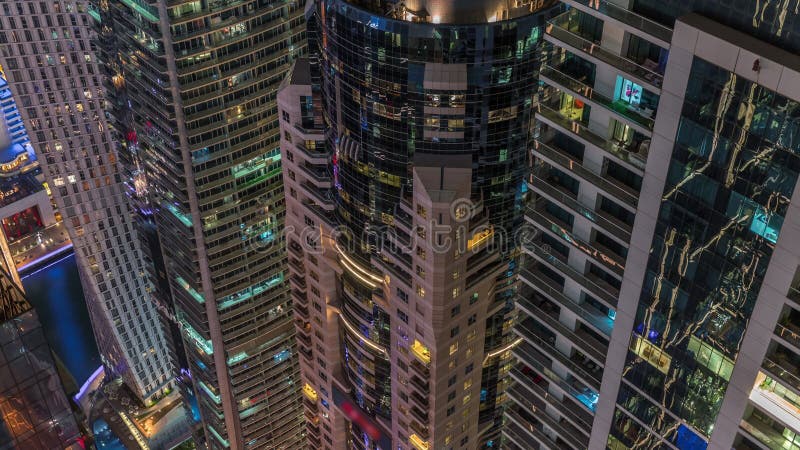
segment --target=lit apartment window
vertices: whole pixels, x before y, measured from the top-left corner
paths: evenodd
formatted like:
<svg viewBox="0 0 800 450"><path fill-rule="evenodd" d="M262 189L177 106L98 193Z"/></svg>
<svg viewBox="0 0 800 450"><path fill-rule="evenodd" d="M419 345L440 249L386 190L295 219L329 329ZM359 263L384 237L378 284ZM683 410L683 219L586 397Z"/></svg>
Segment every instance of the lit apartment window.
<svg viewBox="0 0 800 450"><path fill-rule="evenodd" d="M455 354L458 350L458 341L457 341L450 345L450 347L449 354L451 355Z"/></svg>

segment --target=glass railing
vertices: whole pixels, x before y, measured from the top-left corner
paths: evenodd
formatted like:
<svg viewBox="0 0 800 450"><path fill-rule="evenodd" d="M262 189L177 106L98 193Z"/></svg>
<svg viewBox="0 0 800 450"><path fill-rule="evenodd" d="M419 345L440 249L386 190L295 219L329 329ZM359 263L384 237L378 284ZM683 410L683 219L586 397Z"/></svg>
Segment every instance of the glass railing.
<svg viewBox="0 0 800 450"><path fill-rule="evenodd" d="M538 243L531 243L524 246L529 250L533 250L533 253L547 264L579 284L586 290L606 303L611 307L616 308L617 302L617 292L609 289L608 287L595 282L585 275L557 258L550 252L544 250ZM528 268L523 268L523 276L530 276L539 279L536 271L529 270Z"/></svg>
<svg viewBox="0 0 800 450"><path fill-rule="evenodd" d="M665 26L641 15L605 0L565 0L567 4L572 3L581 4L597 11L608 17L616 20L632 27L667 43L671 42L672 36L672 30Z"/></svg>
<svg viewBox="0 0 800 450"><path fill-rule="evenodd" d="M576 376L596 389L600 388L600 379L596 375L592 374L580 367L579 362L566 356L554 346L555 340L552 343L539 336L540 331L529 324L519 323L516 328L519 334L527 341L538 346L540 350L550 357L555 359L561 364L565 366Z"/></svg>
<svg viewBox="0 0 800 450"><path fill-rule="evenodd" d="M782 338L787 342L799 348L800 348L800 331L795 331L781 324L776 324L774 334Z"/></svg>
<svg viewBox="0 0 800 450"><path fill-rule="evenodd" d="M570 31L570 25L575 25L579 22L572 20L574 16L569 11L550 21L546 29L546 33L561 42L573 48L577 51L614 67L627 74L632 75L658 88L662 85L664 75L640 65L605 48L600 45Z"/></svg>
<svg viewBox="0 0 800 450"><path fill-rule="evenodd" d="M552 184L548 182L534 173L532 186L543 193L571 209L624 242L629 242L631 237L631 230L617 223L613 222L597 212L581 203L573 197L561 191Z"/></svg>
<svg viewBox="0 0 800 450"><path fill-rule="evenodd" d="M541 289L551 296L554 300L561 299L560 304L566 307L584 321L599 330L604 334L609 337L614 324L606 315L586 304L580 304L575 302L551 287L537 284L537 289ZM540 275L527 269L523 269L523 277L529 277L533 281L541 282L544 275ZM523 286L520 290L520 295L529 299L532 294L532 289ZM607 350L607 345L606 347L603 351Z"/></svg>
<svg viewBox="0 0 800 450"><path fill-rule="evenodd" d="M584 353L600 364L605 360L607 346L593 339L589 340L588 336L582 336L559 321L529 298L518 296L517 301L519 307L526 310L539 320L544 322L548 327L554 330L568 340L574 345L579 345Z"/></svg>
<svg viewBox="0 0 800 450"><path fill-rule="evenodd" d="M586 404L579 399L589 393L594 393L591 389L582 383L575 380L571 383L563 379L540 360L541 357L537 356L539 352L530 344L526 343L522 343L513 350L515 357L524 364L532 369L551 383L559 387L559 388L577 401ZM583 411L587 414L591 414L591 413Z"/></svg>
<svg viewBox="0 0 800 450"><path fill-rule="evenodd" d="M562 115L556 110L545 104L540 103L536 115L544 117L569 133L573 134L606 152L613 155L622 160L641 170L645 169L647 154L640 155L628 147L619 145L589 129L586 124L568 119Z"/></svg>
<svg viewBox="0 0 800 450"><path fill-rule="evenodd" d="M624 102L616 101L605 95L597 92L591 87L565 74L552 66L545 66L540 73L540 77L548 79L589 102L600 106L633 124L641 127L646 131L652 131L654 124L654 120L643 112L635 107ZM653 111L649 113L652 115Z"/></svg>
<svg viewBox="0 0 800 450"><path fill-rule="evenodd" d="M567 243L580 250L584 253L616 274L621 276L624 271L624 265L625 261L619 258L619 256L612 253L605 253L591 244L577 238L568 230L554 221L549 216L538 209L530 208L525 216L532 218L531 220L556 235Z"/></svg>
<svg viewBox="0 0 800 450"><path fill-rule="evenodd" d="M800 378L796 367L787 367L778 363L770 358L775 358L774 356L765 358L762 364L762 368L778 378L784 383L797 390L800 390Z"/></svg>
<svg viewBox="0 0 800 450"><path fill-rule="evenodd" d="M591 430L593 416L578 406L578 404L566 398L560 399L548 391L545 387L540 385L529 376L524 373L517 366L509 372L511 377L517 381L514 385L509 388L508 393L509 397L527 401L530 396L529 391L543 401L550 404L556 408L562 416L568 417L571 421L586 430Z"/></svg>
<svg viewBox="0 0 800 450"><path fill-rule="evenodd" d="M562 440L574 448L588 448L588 436L582 433L573 425L564 419L557 420L548 414L541 414L536 416L539 421L557 433ZM523 404L529 411L543 410L547 407L540 398L521 395L515 397L517 402ZM592 428L584 428L584 431L590 431ZM520 386L515 386L510 389L518 388ZM517 393L522 395L522 392Z"/></svg>
<svg viewBox="0 0 800 450"><path fill-rule="evenodd" d="M535 140L533 149L534 155L538 154L552 161L568 172L571 172L588 181L595 186L599 187L620 200L632 206L638 205L638 193L633 189L609 177L605 177L595 171L588 168L581 162L571 158L566 152L543 142L539 140Z"/></svg>

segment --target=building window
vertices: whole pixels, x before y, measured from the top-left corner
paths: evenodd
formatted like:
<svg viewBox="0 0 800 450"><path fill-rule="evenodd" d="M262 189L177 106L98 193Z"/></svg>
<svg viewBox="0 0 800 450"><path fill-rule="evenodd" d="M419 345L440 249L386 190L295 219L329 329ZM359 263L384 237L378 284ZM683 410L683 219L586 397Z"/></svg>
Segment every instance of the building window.
<svg viewBox="0 0 800 450"><path fill-rule="evenodd" d="M458 341L457 341L450 345L449 354L452 355L458 351ZM452 334L452 329L451 332Z"/></svg>

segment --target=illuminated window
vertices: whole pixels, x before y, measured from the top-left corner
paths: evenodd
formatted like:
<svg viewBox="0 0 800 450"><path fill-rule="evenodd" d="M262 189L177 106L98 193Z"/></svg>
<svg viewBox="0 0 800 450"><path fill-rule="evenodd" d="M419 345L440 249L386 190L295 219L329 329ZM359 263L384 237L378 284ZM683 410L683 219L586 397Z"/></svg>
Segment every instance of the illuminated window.
<svg viewBox="0 0 800 450"><path fill-rule="evenodd" d="M458 341L457 341L450 345L450 347L449 354L451 355L455 354L458 350Z"/></svg>
<svg viewBox="0 0 800 450"><path fill-rule="evenodd" d="M649 363L663 373L667 375L671 362L671 356L664 352L659 348L645 339L637 335L633 339L631 350Z"/></svg>
<svg viewBox="0 0 800 450"><path fill-rule="evenodd" d="M463 384L463 389L466 390L468 390L472 385L472 379L470 378L466 379Z"/></svg>

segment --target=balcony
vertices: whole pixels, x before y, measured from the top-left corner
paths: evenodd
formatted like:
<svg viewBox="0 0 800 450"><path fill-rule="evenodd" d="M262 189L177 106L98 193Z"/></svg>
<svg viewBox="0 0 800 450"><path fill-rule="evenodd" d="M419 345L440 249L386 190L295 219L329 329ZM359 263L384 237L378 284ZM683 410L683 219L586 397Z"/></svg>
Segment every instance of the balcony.
<svg viewBox="0 0 800 450"><path fill-rule="evenodd" d="M522 248L526 253L531 254L538 260L557 272L561 273L565 277L576 282L588 293L606 303L609 308L616 308L619 292L607 283L600 284L590 279L589 274L585 275L570 266L563 260L559 258L551 251L544 251L539 243L535 242ZM523 281L525 281L525 277L532 281L545 281L541 277L545 276L538 271L536 266L531 265L522 269ZM560 292L554 292L549 290L542 292L546 295L552 294L554 299L568 299L563 294L559 295ZM533 288L539 288L535 284L529 283Z"/></svg>
<svg viewBox="0 0 800 450"><path fill-rule="evenodd" d="M509 398L530 399L532 395L551 405L559 411L559 413L572 423L577 428L587 431L591 430L593 422L593 416L577 404L575 400L569 400L570 395L565 395L561 401L554 395L549 392L547 388L549 384L545 378L540 377L532 372L525 374L520 368L514 368L510 373L511 376L517 383L507 391Z"/></svg>
<svg viewBox="0 0 800 450"><path fill-rule="evenodd" d="M306 290L306 280L296 275L292 275L289 279L290 283L294 289L305 292Z"/></svg>
<svg viewBox="0 0 800 450"><path fill-rule="evenodd" d="M428 428L419 424L417 421L411 420L409 426L417 435L426 440L430 438L430 434Z"/></svg>
<svg viewBox="0 0 800 450"><path fill-rule="evenodd" d="M553 387L562 392L573 400L583 416L589 418L594 414L596 403L598 396L596 392L591 389L585 384L578 379L568 374L564 380L550 369L551 360L542 354L532 345L528 343L522 343L516 347L513 351L514 356L527 367L549 382L549 387Z"/></svg>
<svg viewBox="0 0 800 450"><path fill-rule="evenodd" d="M776 426L784 428L779 422L771 423L766 422L756 415L752 414L747 418L740 421L740 429L744 431L746 436L754 442L762 444L765 448L774 449L795 449L798 447L793 444L791 439L787 439L782 432L775 428ZM787 430L792 431L786 427L783 431Z"/></svg>
<svg viewBox="0 0 800 450"><path fill-rule="evenodd" d="M774 330L774 334L781 339L792 346L800 353L800 328L796 325L794 321L788 317L777 324ZM792 319L794 319L794 314L792 314Z"/></svg>
<svg viewBox="0 0 800 450"><path fill-rule="evenodd" d="M637 30L643 34L641 37L646 38L655 38L660 42L654 42L664 48L668 47L672 38L672 30L669 28L654 21L606 0L564 0L565 3L590 14L605 22L610 20L615 21L632 29Z"/></svg>
<svg viewBox="0 0 800 450"><path fill-rule="evenodd" d="M537 293L528 292L532 294L529 297L517 296L517 307L526 312L529 316L534 317L546 327L557 334L562 336L568 340L572 345L580 348L583 353L593 360L597 365L602 366L605 361L605 357L609 346L598 341L585 332L579 329L574 330L561 323L559 319L559 313L553 303L547 301Z"/></svg>
<svg viewBox="0 0 800 450"><path fill-rule="evenodd" d="M522 409L519 405L515 405L506 409L505 417L522 429L521 436L525 442L525 448L536 448L532 446L542 446L547 449L570 450L581 449L581 447L573 447L560 440L553 440L545 433L541 422L536 418L546 413L542 412L534 417L529 411Z"/></svg>
<svg viewBox="0 0 800 450"><path fill-rule="evenodd" d="M420 423L427 424L429 420L428 415L426 411L423 411L416 406L411 406L410 411L413 417L417 419Z"/></svg>
<svg viewBox="0 0 800 450"><path fill-rule="evenodd" d="M556 238L564 241L574 247L580 250L598 264L604 266L618 276L622 277L624 270L624 260L620 260L616 254L612 253L607 254L595 248L590 244L575 237L569 230L571 227L551 215L541 205L536 205L532 208L529 208L525 217L527 221L531 222L547 232L554 234Z"/></svg>
<svg viewBox="0 0 800 450"><path fill-rule="evenodd" d="M412 386L421 394L427 395L429 392L429 383L423 380L416 375L412 375L410 379Z"/></svg>
<svg viewBox="0 0 800 450"><path fill-rule="evenodd" d="M548 22L546 29L545 39L555 45L566 49L574 54L595 64L603 64L613 67L637 83L649 85L656 91L660 90L663 80L663 74L643 66L608 49L571 31L581 25L575 16L578 15L577 10L573 9L564 13Z"/></svg>
<svg viewBox="0 0 800 450"><path fill-rule="evenodd" d="M575 195L563 189L557 184L550 182L541 177L535 168L534 173L532 177L532 181L529 185L532 190L573 211L591 222L600 228L626 244L630 242L632 227L617 220L609 216L604 212L590 208L584 205L577 200Z"/></svg>
<svg viewBox="0 0 800 450"><path fill-rule="evenodd" d="M642 173L646 167L647 151L640 151L640 143L631 145L606 138L589 129L585 123L567 118L556 110L543 103L539 103L536 115L538 119L584 144L601 151L618 162Z"/></svg>
<svg viewBox="0 0 800 450"><path fill-rule="evenodd" d="M550 278L533 266L533 271L523 268L523 283L519 291L519 295L523 299L545 298L557 305L565 308L577 316L579 320L586 324L602 335L610 337L614 322L608 316L587 303L577 303L562 293L563 288ZM607 351L607 345L596 343L603 349L603 356ZM593 338L589 338L591 343L597 341ZM520 304L524 309L526 307Z"/></svg>
<svg viewBox="0 0 800 450"><path fill-rule="evenodd" d="M429 349L423 344L419 341L415 339L413 343L410 348L413 354L417 359L419 361L425 365L426 367L429 366L431 360L430 353Z"/></svg>
<svg viewBox="0 0 800 450"><path fill-rule="evenodd" d="M762 369L771 377L781 381L781 383L797 391L800 391L800 368L778 355L773 355L765 358L762 363Z"/></svg>
<svg viewBox="0 0 800 450"><path fill-rule="evenodd" d="M304 164L299 164L298 167L302 173L306 176L310 183L319 188L324 189L332 188L332 180L330 175L328 172L326 167L322 166L312 166Z"/></svg>
<svg viewBox="0 0 800 450"><path fill-rule="evenodd" d="M414 399L421 407L427 409L429 406L429 402L427 396L424 396L415 391L413 391L410 397Z"/></svg>
<svg viewBox="0 0 800 450"><path fill-rule="evenodd" d="M503 434L508 441L516 447L511 447L512 450L541 450L542 448L539 443L530 439L527 435L526 431L514 422L508 421L504 425L502 429ZM505 447L505 449L509 449L509 447Z"/></svg>
<svg viewBox="0 0 800 450"><path fill-rule="evenodd" d="M516 326L514 331L535 349L550 358L554 359L564 366L577 378L584 384L592 388L595 392L599 390L601 382L602 367L579 353L574 351L572 356L566 356L554 346L555 342L555 338L551 336L546 338L541 336L548 334L543 332L541 327L531 318L527 318ZM549 370L549 361L547 366Z"/></svg>
<svg viewBox="0 0 800 450"><path fill-rule="evenodd" d="M413 434L409 437L409 441L413 447L417 450L430 450L430 444L419 436L415 434Z"/></svg>
<svg viewBox="0 0 800 450"><path fill-rule="evenodd" d="M617 199L622 202L633 207L637 207L639 194L636 190L610 177L602 175L602 167L589 168L581 161L575 160L573 156L566 151L557 147L552 140L546 143L541 140L534 141L533 152L534 156L548 162L551 166L556 166L568 174L572 174L588 182L603 191L610 196Z"/></svg>
<svg viewBox="0 0 800 450"><path fill-rule="evenodd" d="M418 359L413 359L409 365L420 375L424 378L429 378L430 374L429 368L421 363Z"/></svg>
<svg viewBox="0 0 800 450"><path fill-rule="evenodd" d="M318 207L325 211L334 211L334 204L332 199L327 192L324 192L317 187L307 182L303 182L298 185L305 195L316 202Z"/></svg>
<svg viewBox="0 0 800 450"><path fill-rule="evenodd" d="M307 383L305 383L302 389L304 395L310 400L314 402L318 401L318 395L316 391Z"/></svg>
<svg viewBox="0 0 800 450"><path fill-rule="evenodd" d="M527 411L533 411L537 412L536 419L559 435L561 439L575 449L588 449L589 437L585 432L590 432L591 428L587 429L583 433L577 428L562 418L558 420L545 411L547 407L545 403L536 397L516 396L511 396L512 400Z"/></svg>
<svg viewBox="0 0 800 450"><path fill-rule="evenodd" d="M605 109L610 112L620 121L627 124L641 133L648 136L652 134L654 123L652 116L654 112L637 108L624 102L616 101L607 96L596 91L591 87L565 74L552 66L545 66L540 73L540 79L550 85L570 93L577 98L592 106Z"/></svg>

